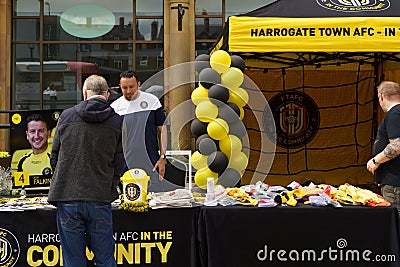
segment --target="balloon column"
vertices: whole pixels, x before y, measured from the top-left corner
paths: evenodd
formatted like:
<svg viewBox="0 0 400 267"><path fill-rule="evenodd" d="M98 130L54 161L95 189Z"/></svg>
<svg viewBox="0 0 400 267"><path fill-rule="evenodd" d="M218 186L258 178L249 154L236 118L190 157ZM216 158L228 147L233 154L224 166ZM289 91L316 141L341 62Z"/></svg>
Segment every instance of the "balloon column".
<svg viewBox="0 0 400 267"><path fill-rule="evenodd" d="M191 130L192 134L196 139L196 150L192 156L192 165L197 170L194 177L195 184L202 189L206 189L207 178L213 177L216 184L220 184L226 187L233 187L241 178L248 163L248 159L246 155L242 150L242 137L246 135L246 130L242 120L244 116L244 112L243 108L247 103L249 99L248 94L241 86L244 79L243 73L245 66L244 60L240 57L235 55L229 55L226 51L218 50L210 56L205 54L199 55L195 61L195 68L198 74L198 86L192 91L191 100L196 105L195 112L196 117L191 123Z"/></svg>

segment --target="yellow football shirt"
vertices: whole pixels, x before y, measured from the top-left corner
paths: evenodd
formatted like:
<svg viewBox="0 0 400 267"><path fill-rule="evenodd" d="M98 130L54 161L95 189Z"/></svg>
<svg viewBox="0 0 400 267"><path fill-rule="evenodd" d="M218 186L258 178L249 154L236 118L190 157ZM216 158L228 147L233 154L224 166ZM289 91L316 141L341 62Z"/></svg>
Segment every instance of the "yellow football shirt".
<svg viewBox="0 0 400 267"><path fill-rule="evenodd" d="M25 171L29 173L29 175L41 175L50 176L52 173L52 171L50 163L50 159L47 151L44 152L36 155L32 153L28 154L22 164L22 171Z"/></svg>

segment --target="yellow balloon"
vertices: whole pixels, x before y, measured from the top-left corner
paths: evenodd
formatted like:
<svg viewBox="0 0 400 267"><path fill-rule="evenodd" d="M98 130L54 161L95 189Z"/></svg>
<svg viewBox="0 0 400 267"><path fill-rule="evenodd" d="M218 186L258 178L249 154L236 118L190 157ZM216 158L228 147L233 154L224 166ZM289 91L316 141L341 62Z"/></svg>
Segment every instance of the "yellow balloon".
<svg viewBox="0 0 400 267"><path fill-rule="evenodd" d="M195 88L192 93L191 96L192 102L196 105L203 101L208 100L208 90L199 84L199 87Z"/></svg>
<svg viewBox="0 0 400 267"><path fill-rule="evenodd" d="M199 170L195 173L194 180L195 184L200 188L205 189L207 188L207 178L214 178L214 182L215 184L218 178L218 174L212 171L207 167L206 167Z"/></svg>
<svg viewBox="0 0 400 267"><path fill-rule="evenodd" d="M242 121L244 117L244 111L243 107L239 107L240 113L239 119L240 118Z"/></svg>
<svg viewBox="0 0 400 267"><path fill-rule="evenodd" d="M229 127L228 123L224 120L220 118L217 118L209 123L207 126L207 132L209 136L213 139L218 140L220 140L226 137L229 131Z"/></svg>
<svg viewBox="0 0 400 267"><path fill-rule="evenodd" d="M219 141L219 147L221 151L222 152L229 158L230 158L237 153L241 152L242 148L242 143L240 139L237 136L233 135L227 135L226 137Z"/></svg>
<svg viewBox="0 0 400 267"><path fill-rule="evenodd" d="M238 152L240 153L236 153L229 159L228 168L232 168L240 172L244 170L247 167L248 163L248 159L246 155L242 152Z"/></svg>
<svg viewBox="0 0 400 267"><path fill-rule="evenodd" d="M229 97L228 102L232 102L238 106L239 108L245 106L247 103L249 99L249 95L248 95L247 91L242 88L238 87L239 88L231 89L229 91Z"/></svg>
<svg viewBox="0 0 400 267"><path fill-rule="evenodd" d="M224 85L229 88L234 88L238 87L243 83L244 77L244 76L241 70L235 67L230 67L226 72L221 75L221 83Z"/></svg>
<svg viewBox="0 0 400 267"><path fill-rule="evenodd" d="M197 170L199 170L203 168L207 167L207 160L208 156L202 155L199 151L196 151L192 154L191 158L191 162L193 167Z"/></svg>
<svg viewBox="0 0 400 267"><path fill-rule="evenodd" d="M217 117L218 113L218 107L212 103L208 100L207 101L203 101L198 104L195 110L196 117L201 121L204 122L210 122L214 120Z"/></svg>
<svg viewBox="0 0 400 267"><path fill-rule="evenodd" d="M210 58L210 62L211 68L221 74L226 72L229 70L231 63L231 58L229 54L225 51L223 50L217 50L212 54Z"/></svg>

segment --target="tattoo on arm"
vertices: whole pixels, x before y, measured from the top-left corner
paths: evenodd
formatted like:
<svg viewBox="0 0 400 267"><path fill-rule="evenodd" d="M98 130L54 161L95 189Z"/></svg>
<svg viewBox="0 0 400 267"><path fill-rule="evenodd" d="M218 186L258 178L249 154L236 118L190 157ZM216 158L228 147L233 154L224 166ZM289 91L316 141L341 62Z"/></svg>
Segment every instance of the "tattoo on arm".
<svg viewBox="0 0 400 267"><path fill-rule="evenodd" d="M387 158L392 159L399 155L400 151L400 137L396 138L390 139L390 143L388 144L384 150L384 154Z"/></svg>

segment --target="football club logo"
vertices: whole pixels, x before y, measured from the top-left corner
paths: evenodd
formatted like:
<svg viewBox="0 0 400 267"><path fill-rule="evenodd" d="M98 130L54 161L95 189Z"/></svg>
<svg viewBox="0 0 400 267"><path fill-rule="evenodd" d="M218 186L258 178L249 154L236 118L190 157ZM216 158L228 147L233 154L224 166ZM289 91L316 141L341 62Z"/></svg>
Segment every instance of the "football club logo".
<svg viewBox="0 0 400 267"><path fill-rule="evenodd" d="M57 121L59 118L61 113L59 111L55 111L52 115L52 119L55 121Z"/></svg>
<svg viewBox="0 0 400 267"><path fill-rule="evenodd" d="M50 168L48 167L47 167L43 169L42 174L43 175L47 177L52 175L52 172Z"/></svg>
<svg viewBox="0 0 400 267"><path fill-rule="evenodd" d="M336 11L343 12L352 12L373 11L382 11L387 9L391 6L389 0L317 0L317 3L324 8Z"/></svg>
<svg viewBox="0 0 400 267"><path fill-rule="evenodd" d="M9 231L3 228L0 228L0 266L8 266L12 267L13 266L17 263L20 253L20 247L18 241L14 235Z"/></svg>
<svg viewBox="0 0 400 267"><path fill-rule="evenodd" d="M281 147L288 148L297 148L305 145L311 141L314 138L318 131L320 120L320 116L318 107L311 97L304 93L296 91L287 91L275 95L268 103L273 114L273 118L266 116L263 117L264 126L268 136L272 141L276 140L276 144ZM276 130L272 125L276 124Z"/></svg>
<svg viewBox="0 0 400 267"><path fill-rule="evenodd" d="M131 201L134 201L138 199L140 195L140 188L137 184L133 183L130 183L126 185L125 190L126 198Z"/></svg>
<svg viewBox="0 0 400 267"><path fill-rule="evenodd" d="M140 104L140 106L142 109L146 109L148 106L148 102L144 101L143 100Z"/></svg>

